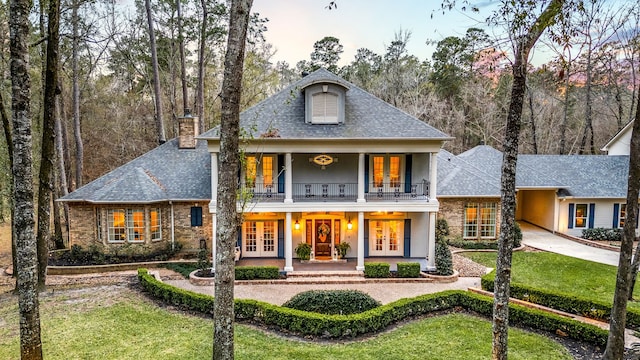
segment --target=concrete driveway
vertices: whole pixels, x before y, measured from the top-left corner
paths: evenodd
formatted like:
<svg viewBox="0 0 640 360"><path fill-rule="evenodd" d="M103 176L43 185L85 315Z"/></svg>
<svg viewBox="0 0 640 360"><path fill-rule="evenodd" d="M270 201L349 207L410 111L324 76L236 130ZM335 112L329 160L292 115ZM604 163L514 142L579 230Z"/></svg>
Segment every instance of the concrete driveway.
<svg viewBox="0 0 640 360"><path fill-rule="evenodd" d="M617 266L619 261L619 253L614 251L606 250L593 247L581 244L556 235L548 231L527 223L522 222L520 225L523 236L522 244L535 248L568 256L610 265Z"/></svg>

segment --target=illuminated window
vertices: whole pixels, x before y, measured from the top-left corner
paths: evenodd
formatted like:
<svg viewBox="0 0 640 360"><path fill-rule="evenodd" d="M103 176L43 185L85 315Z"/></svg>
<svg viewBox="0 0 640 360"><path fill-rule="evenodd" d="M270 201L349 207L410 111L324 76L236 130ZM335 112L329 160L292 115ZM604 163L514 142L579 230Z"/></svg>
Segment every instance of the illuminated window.
<svg viewBox="0 0 640 360"><path fill-rule="evenodd" d="M126 213L124 209L110 209L107 213L108 240L111 242L123 242L127 239L126 235L126 231L125 216Z"/></svg>
<svg viewBox="0 0 640 360"><path fill-rule="evenodd" d="M370 191L387 191L391 192L395 191L402 186L402 177L403 173L402 171L403 157L399 155L375 155L371 156L372 180Z"/></svg>
<svg viewBox="0 0 640 360"><path fill-rule="evenodd" d="M624 225L626 217L626 204L622 204L620 205L619 220L619 226L620 228L624 227Z"/></svg>
<svg viewBox="0 0 640 360"><path fill-rule="evenodd" d="M145 234L144 219L144 210L138 209L127 209L127 224L128 238L129 242L143 242L145 239L144 232Z"/></svg>
<svg viewBox="0 0 640 360"><path fill-rule="evenodd" d="M150 211L150 220L151 240L154 241L158 241L162 239L161 226L161 221L160 210L159 208L155 208Z"/></svg>
<svg viewBox="0 0 640 360"><path fill-rule="evenodd" d="M383 186L384 178L384 157L382 156L373 156L373 179L374 187L381 187Z"/></svg>
<svg viewBox="0 0 640 360"><path fill-rule="evenodd" d="M464 211L464 219L463 238L483 238L494 239L496 236L496 223L497 203L466 203Z"/></svg>
<svg viewBox="0 0 640 360"><path fill-rule="evenodd" d="M254 156L247 156L246 161L246 170L245 181L247 186L250 187L254 187L257 175L257 164L256 157Z"/></svg>
<svg viewBox="0 0 640 360"><path fill-rule="evenodd" d="M390 156L389 159L389 176L390 186L393 187L400 187L400 156Z"/></svg>
<svg viewBox="0 0 640 360"><path fill-rule="evenodd" d="M586 228L588 223L588 204L576 204L575 207L575 222L574 227L577 228Z"/></svg>
<svg viewBox="0 0 640 360"><path fill-rule="evenodd" d="M265 186L273 185L273 157L269 156L264 156L262 159L262 173Z"/></svg>

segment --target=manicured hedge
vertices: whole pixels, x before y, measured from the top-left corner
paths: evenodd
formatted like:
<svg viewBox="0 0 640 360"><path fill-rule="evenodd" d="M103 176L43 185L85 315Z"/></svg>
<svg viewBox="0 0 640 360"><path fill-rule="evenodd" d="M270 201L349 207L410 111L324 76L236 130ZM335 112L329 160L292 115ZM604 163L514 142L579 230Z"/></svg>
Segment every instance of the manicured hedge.
<svg viewBox="0 0 640 360"><path fill-rule="evenodd" d="M611 315L612 305L607 303L587 299L567 294L532 287L512 282L510 285L510 296L522 300L569 313L575 314L594 319L608 322ZM633 329L640 330L640 311L628 308L627 313L626 326ZM484 290L494 292L494 284L495 270L481 278L481 286Z"/></svg>
<svg viewBox="0 0 640 360"><path fill-rule="evenodd" d="M366 278L386 278L390 276L390 264L381 262L377 263L372 262L370 263L365 263L364 274Z"/></svg>
<svg viewBox="0 0 640 360"><path fill-rule="evenodd" d="M623 237L622 229L618 228L612 229L614 228L592 228L590 229L586 229L582 230L582 238L590 240L599 241L622 241L622 235Z"/></svg>
<svg viewBox="0 0 640 360"><path fill-rule="evenodd" d="M491 241L479 240L478 241L474 240L451 239L447 240L447 244L454 247L463 249L476 250L497 250L498 244L495 240Z"/></svg>
<svg viewBox="0 0 640 360"><path fill-rule="evenodd" d="M359 313L381 306L379 302L364 292L356 290L344 290L339 289L335 290L312 290L299 293L283 304L283 307L324 314L339 314L343 315Z"/></svg>
<svg viewBox="0 0 640 360"><path fill-rule="evenodd" d="M325 315L287 308L253 300L235 300L235 316L238 321L247 320L277 327L283 330L305 336L328 338L343 338L379 332L390 325L409 318L437 311L453 309L460 307L490 317L492 313L493 300L489 297L462 291L446 291L439 293L422 295L414 298L399 300L362 313L349 315ZM593 325L537 310L510 304L510 323L553 332L560 330L572 338L586 341L599 345L605 345L608 332ZM144 289L154 296L172 305L211 314L213 310L213 297L184 290L162 283L147 273L147 269L138 269L138 277Z"/></svg>
<svg viewBox="0 0 640 360"><path fill-rule="evenodd" d="M397 262L397 276L401 278L416 278L420 277L420 263L416 262Z"/></svg>
<svg viewBox="0 0 640 360"><path fill-rule="evenodd" d="M279 269L277 266L236 266L235 269L235 280L271 279L276 279L280 278Z"/></svg>

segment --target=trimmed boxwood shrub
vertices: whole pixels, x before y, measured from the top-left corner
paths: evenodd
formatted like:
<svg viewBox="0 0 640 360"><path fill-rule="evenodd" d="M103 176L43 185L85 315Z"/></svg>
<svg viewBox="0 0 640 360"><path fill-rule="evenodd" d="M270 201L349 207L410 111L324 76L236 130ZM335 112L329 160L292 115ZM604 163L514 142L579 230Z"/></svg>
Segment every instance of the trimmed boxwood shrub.
<svg viewBox="0 0 640 360"><path fill-rule="evenodd" d="M599 241L622 241L622 235L623 237L622 229L616 228L615 229L611 228L593 228L589 229L582 229L582 238L590 240Z"/></svg>
<svg viewBox="0 0 640 360"><path fill-rule="evenodd" d="M427 294L408 299L402 299L358 314L344 315L326 315L282 307L254 300L235 300L234 308L236 320L240 321L244 320L261 323L267 326L274 326L286 331L303 336L330 338L343 338L378 332L393 324L408 318L439 311L462 308L488 317L492 316L493 298L457 290L432 294ZM513 304L510 304L510 323L514 325L527 326L550 332L562 331L570 338L586 341L598 345L605 345L608 332L594 325L584 323L565 317ZM147 269L138 269L138 277L143 288L153 296L167 303L184 308L210 314L213 310L213 297L184 290L165 284L148 274Z"/></svg>
<svg viewBox="0 0 640 360"><path fill-rule="evenodd" d="M463 240L459 238L454 239L449 239L447 242L448 245L458 248L472 250L497 250L497 241L493 240L492 241L482 240Z"/></svg>
<svg viewBox="0 0 640 360"><path fill-rule="evenodd" d="M355 290L312 290L297 294L284 304L283 307L324 314L338 314L343 315L360 313L377 307L381 305L378 301L374 299L369 295L361 291Z"/></svg>
<svg viewBox="0 0 640 360"><path fill-rule="evenodd" d="M607 322L610 320L612 305L607 303L587 299L557 292L532 287L512 282L510 285L510 296L519 299L558 310L590 318ZM640 311L628 308L627 311L626 323L627 327L640 331ZM494 292L494 286L495 270L481 278L481 286L484 290Z"/></svg>
<svg viewBox="0 0 640 360"><path fill-rule="evenodd" d="M416 262L397 262L397 276L401 278L416 278L420 277L420 263Z"/></svg>
<svg viewBox="0 0 640 360"><path fill-rule="evenodd" d="M280 277L279 270L278 266L239 266L235 268L235 280L271 279L277 279Z"/></svg>
<svg viewBox="0 0 640 360"><path fill-rule="evenodd" d="M390 276L390 264L382 262L378 263L372 262L370 263L365 263L364 275L368 278L386 278Z"/></svg>
<svg viewBox="0 0 640 360"><path fill-rule="evenodd" d="M438 241L435 246L435 257L436 273L439 275L448 276L454 273L453 269L452 256L447 244L443 241Z"/></svg>

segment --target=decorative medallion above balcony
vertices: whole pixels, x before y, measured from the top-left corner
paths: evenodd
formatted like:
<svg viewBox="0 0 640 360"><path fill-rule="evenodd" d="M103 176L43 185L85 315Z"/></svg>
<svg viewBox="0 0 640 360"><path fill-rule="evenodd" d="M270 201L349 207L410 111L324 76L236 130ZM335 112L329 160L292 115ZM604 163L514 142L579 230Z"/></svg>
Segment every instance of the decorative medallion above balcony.
<svg viewBox="0 0 640 360"><path fill-rule="evenodd" d="M314 163L317 165L321 166L322 171L323 170L329 165L333 164L333 163L338 161L338 158L327 154L320 154L308 159L310 160L309 161Z"/></svg>

